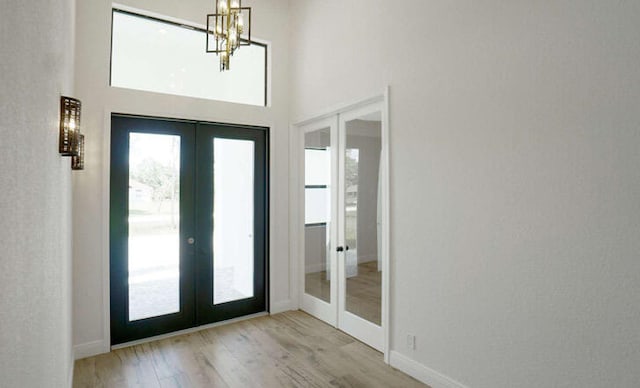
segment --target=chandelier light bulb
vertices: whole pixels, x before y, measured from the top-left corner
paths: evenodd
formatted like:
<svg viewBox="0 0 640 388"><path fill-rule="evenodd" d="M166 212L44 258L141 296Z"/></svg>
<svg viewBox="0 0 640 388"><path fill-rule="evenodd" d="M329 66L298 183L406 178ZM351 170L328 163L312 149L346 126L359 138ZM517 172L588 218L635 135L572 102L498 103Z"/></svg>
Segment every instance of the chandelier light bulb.
<svg viewBox="0 0 640 388"><path fill-rule="evenodd" d="M220 0L218 4L219 9L218 10L219 13L224 14L227 12L227 1L225 0Z"/></svg>
<svg viewBox="0 0 640 388"><path fill-rule="evenodd" d="M231 29L229 32L229 43L233 49L234 47L235 49L237 42L237 32L235 29Z"/></svg>
<svg viewBox="0 0 640 388"><path fill-rule="evenodd" d="M238 14L237 19L237 28L239 33L243 33L244 31L244 19L242 14Z"/></svg>
<svg viewBox="0 0 640 388"><path fill-rule="evenodd" d="M215 53L219 56L220 62L220 70L225 71L230 69L230 59L241 46L251 46L251 7L242 7L242 0L216 0L216 14L207 14L207 35L206 33L207 44L206 53ZM215 47L210 43L213 39L215 42Z"/></svg>

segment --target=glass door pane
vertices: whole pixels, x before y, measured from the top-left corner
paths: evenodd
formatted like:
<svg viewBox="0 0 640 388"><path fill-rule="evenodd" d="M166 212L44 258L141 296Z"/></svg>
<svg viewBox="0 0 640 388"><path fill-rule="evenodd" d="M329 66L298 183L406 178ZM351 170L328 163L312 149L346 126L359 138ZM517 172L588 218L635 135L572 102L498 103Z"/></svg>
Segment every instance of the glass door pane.
<svg viewBox="0 0 640 388"><path fill-rule="evenodd" d="M305 293L328 303L331 303L331 251L330 247L331 241L330 235L331 231L331 181L332 177L331 152L331 128L329 127L306 133L304 141L305 179L305 211L304 218L305 266L304 270L305 282Z"/></svg>
<svg viewBox="0 0 640 388"><path fill-rule="evenodd" d="M344 232L345 250L344 259L346 282L345 310L376 325L381 326L382 286L382 268L380 240L381 228L381 173L380 169L381 153L381 121L372 116L345 122L344 177Z"/></svg>
<svg viewBox="0 0 640 388"><path fill-rule="evenodd" d="M268 168L267 147L268 129L180 120L147 118L115 114L111 116L110 238L110 276L111 342L117 344L266 311L266 272L268 237Z"/></svg>
<svg viewBox="0 0 640 388"><path fill-rule="evenodd" d="M132 321L179 312L180 308L180 153L181 142L180 136L171 135L131 132L129 139L128 225L129 223L128 248L129 321Z"/></svg>
<svg viewBox="0 0 640 388"><path fill-rule="evenodd" d="M196 215L196 321L201 325L265 311L266 307L266 267L268 239L267 232L267 157L266 148L267 131L261 128L248 128L219 124L199 123L196 132L196 194L195 201L197 210Z"/></svg>
<svg viewBox="0 0 640 388"><path fill-rule="evenodd" d="M192 123L112 114L111 121L110 189L110 282L111 344L118 344L188 328L193 324L194 307L193 268L194 240L194 188L192 171L194 171L195 127Z"/></svg>
<svg viewBox="0 0 640 388"><path fill-rule="evenodd" d="M218 304L254 297L254 272L254 142L247 140L213 138L214 209L213 214L213 268L214 304Z"/></svg>

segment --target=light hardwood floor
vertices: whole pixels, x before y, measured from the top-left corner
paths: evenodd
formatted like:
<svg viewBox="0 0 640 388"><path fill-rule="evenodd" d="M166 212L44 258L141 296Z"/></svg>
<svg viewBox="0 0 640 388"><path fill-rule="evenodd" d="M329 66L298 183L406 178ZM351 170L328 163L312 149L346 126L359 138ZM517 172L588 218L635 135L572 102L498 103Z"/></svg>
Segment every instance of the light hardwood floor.
<svg viewBox="0 0 640 388"><path fill-rule="evenodd" d="M381 354L347 335L300 311L296 311L239 322L202 331L114 351L108 354L80 360L75 363L74 387L297 387L427 387L410 377L384 364Z"/></svg>

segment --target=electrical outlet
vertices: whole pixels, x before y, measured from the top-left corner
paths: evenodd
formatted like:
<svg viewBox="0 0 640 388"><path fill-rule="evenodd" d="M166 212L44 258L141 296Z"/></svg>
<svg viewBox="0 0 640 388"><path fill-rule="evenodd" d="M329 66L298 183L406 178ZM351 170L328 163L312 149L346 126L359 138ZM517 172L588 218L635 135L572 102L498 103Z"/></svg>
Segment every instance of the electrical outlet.
<svg viewBox="0 0 640 388"><path fill-rule="evenodd" d="M410 350L415 350L416 348L416 336L414 335L408 334L407 337L407 348Z"/></svg>

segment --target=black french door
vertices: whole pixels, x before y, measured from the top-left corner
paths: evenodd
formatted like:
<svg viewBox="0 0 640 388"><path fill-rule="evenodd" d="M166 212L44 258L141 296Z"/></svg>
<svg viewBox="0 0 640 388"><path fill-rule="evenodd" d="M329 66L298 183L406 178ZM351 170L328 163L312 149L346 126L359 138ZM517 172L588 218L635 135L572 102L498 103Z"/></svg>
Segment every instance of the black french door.
<svg viewBox="0 0 640 388"><path fill-rule="evenodd" d="M256 313L266 311L267 240L267 130L262 128L181 120L170 120L113 114L111 138L110 240L111 342L117 344Z"/></svg>

